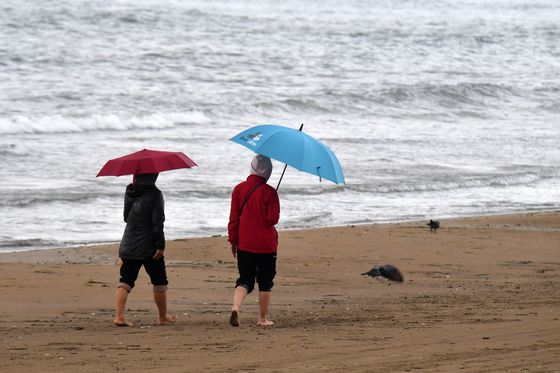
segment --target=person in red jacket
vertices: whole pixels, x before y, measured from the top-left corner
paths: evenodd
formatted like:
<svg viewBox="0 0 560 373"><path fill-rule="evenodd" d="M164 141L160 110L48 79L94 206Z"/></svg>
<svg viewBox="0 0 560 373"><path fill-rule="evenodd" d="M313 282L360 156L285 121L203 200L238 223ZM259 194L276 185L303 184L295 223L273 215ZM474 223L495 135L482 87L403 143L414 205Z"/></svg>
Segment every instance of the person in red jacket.
<svg viewBox="0 0 560 373"><path fill-rule="evenodd" d="M273 281L276 274L276 263L278 240L278 235L275 226L279 222L280 208L278 195L275 189L266 183L272 173L272 164L270 158L258 154L252 161L250 174L246 181L240 183L233 189L228 229L228 238L233 256L237 258L239 277L236 282L231 313L229 322L232 326L239 327L239 316L240 308L247 295L253 291L256 279L259 290L259 313L257 325L262 326L270 326L275 325L267 317Z"/></svg>

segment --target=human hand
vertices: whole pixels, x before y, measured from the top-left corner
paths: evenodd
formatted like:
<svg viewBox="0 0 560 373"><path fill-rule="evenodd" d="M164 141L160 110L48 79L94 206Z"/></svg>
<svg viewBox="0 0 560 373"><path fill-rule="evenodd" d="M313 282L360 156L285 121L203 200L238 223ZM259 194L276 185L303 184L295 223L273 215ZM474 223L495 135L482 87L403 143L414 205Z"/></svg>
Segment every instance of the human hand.
<svg viewBox="0 0 560 373"><path fill-rule="evenodd" d="M236 257L236 256L238 249L238 244L232 244L231 247L232 254L235 259Z"/></svg>
<svg viewBox="0 0 560 373"><path fill-rule="evenodd" d="M152 258L153 260L157 260L163 257L163 250L161 250L157 249L155 254L154 254Z"/></svg>

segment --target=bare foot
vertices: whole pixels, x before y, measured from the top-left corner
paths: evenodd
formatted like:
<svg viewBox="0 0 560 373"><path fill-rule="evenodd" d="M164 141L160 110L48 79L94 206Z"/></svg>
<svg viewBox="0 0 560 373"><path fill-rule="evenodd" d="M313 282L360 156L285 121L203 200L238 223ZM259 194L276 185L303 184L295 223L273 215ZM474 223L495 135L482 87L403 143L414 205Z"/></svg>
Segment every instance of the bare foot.
<svg viewBox="0 0 560 373"><path fill-rule="evenodd" d="M113 322L114 325L120 327L126 327L133 326L133 324L128 322L124 319L115 319Z"/></svg>
<svg viewBox="0 0 560 373"><path fill-rule="evenodd" d="M176 322L177 321L177 317L173 315L169 315L169 314L164 317L165 318L160 318L159 325L163 325L172 324Z"/></svg>
<svg viewBox="0 0 560 373"><path fill-rule="evenodd" d="M274 322L273 322L269 320L265 319L266 320L258 320L257 322L257 326L267 327L272 326L274 326Z"/></svg>
<svg viewBox="0 0 560 373"><path fill-rule="evenodd" d="M238 327L239 325L239 315L238 311L232 310L230 317L229 322L231 326Z"/></svg>

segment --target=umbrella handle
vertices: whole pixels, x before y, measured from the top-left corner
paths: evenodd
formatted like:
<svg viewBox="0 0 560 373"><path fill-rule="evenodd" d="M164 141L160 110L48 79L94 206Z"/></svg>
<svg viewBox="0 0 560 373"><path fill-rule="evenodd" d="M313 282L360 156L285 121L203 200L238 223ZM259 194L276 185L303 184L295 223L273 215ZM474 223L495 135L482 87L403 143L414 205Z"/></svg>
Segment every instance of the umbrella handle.
<svg viewBox="0 0 560 373"><path fill-rule="evenodd" d="M317 172L320 179L320 182L322 182L322 178L320 174L320 169L321 167L319 166L315 169L317 169Z"/></svg>
<svg viewBox="0 0 560 373"><path fill-rule="evenodd" d="M278 183L276 189L277 191L279 187L285 172L287 167L287 164L285 164L284 168Z"/></svg>
<svg viewBox="0 0 560 373"><path fill-rule="evenodd" d="M284 168L278 183L276 189L277 190L278 190L283 177L287 167L287 164L285 164ZM299 131L302 131L303 127L304 124L302 123L299 129Z"/></svg>

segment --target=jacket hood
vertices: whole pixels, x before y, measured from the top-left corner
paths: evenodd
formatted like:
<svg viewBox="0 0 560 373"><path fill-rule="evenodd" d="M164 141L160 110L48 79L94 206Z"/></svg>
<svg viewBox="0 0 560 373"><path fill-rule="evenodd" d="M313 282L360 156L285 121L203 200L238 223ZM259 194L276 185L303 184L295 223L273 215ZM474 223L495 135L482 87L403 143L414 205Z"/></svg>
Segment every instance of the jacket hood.
<svg viewBox="0 0 560 373"><path fill-rule="evenodd" d="M151 191L155 190L158 188L154 185L153 185L131 184L129 184L126 189L126 196L135 200L139 198L144 194Z"/></svg>
<svg viewBox="0 0 560 373"><path fill-rule="evenodd" d="M257 154L253 159L251 163L251 168L250 175L257 175L263 177L267 182L272 172L272 163L270 158L259 154Z"/></svg>

